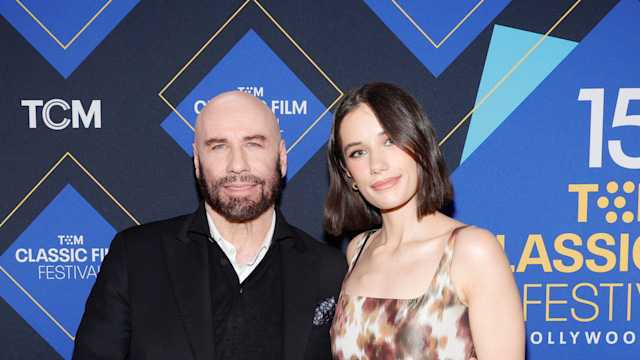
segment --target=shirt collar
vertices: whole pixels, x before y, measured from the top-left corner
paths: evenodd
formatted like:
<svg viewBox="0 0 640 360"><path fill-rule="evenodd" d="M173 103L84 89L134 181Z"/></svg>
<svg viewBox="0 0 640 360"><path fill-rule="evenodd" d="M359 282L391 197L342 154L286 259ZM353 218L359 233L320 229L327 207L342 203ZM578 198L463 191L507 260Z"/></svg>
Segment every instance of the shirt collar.
<svg viewBox="0 0 640 360"><path fill-rule="evenodd" d="M209 214L205 210L208 225L209 227L211 237L218 245L224 249L226 248L222 242L223 239L227 243L229 242L222 237ZM271 225L269 230L266 235L260 248L260 249L264 248L268 249L270 247L273 237L275 229L276 219L276 211L273 211L273 215Z"/></svg>

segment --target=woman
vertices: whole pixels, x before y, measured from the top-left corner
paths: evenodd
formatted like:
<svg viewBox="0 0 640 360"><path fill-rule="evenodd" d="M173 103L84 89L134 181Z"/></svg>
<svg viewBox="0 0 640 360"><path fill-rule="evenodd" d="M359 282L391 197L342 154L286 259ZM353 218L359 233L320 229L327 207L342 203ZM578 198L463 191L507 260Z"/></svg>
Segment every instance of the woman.
<svg viewBox="0 0 640 360"><path fill-rule="evenodd" d="M329 233L339 235L343 230L374 229L356 236L346 249L350 267L344 282L331 330L333 356L337 359L466 359L475 356L479 359L524 359L525 333L520 297L507 257L495 237L487 230L468 226L437 211L453 198L453 188L431 124L418 103L408 94L396 86L384 83L372 83L346 93L336 112L328 148L331 182L324 212L325 226Z"/></svg>

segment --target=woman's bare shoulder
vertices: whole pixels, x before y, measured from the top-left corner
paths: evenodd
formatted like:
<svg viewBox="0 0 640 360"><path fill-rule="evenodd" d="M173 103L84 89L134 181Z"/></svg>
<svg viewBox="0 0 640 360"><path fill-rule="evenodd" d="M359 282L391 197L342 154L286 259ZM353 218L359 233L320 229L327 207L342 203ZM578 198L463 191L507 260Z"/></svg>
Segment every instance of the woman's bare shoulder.
<svg viewBox="0 0 640 360"><path fill-rule="evenodd" d="M469 226L462 229L458 232L455 244L455 253L457 257L461 257L465 260L474 261L489 261L495 256L501 256L505 254L495 235L487 229L473 226Z"/></svg>
<svg viewBox="0 0 640 360"><path fill-rule="evenodd" d="M508 282L512 281L512 274L508 259L501 245L493 233L486 229L475 227L467 227L459 231L454 248L454 253L452 263L452 279L456 288L461 291L460 295L464 303L469 297L470 291L478 286L482 287L485 281L489 279L496 281L503 279Z"/></svg>
<svg viewBox="0 0 640 360"><path fill-rule="evenodd" d="M349 262L351 262L359 243L361 242L368 233L372 231L373 230L368 230L362 232L351 239L348 245L346 255L348 263Z"/></svg>

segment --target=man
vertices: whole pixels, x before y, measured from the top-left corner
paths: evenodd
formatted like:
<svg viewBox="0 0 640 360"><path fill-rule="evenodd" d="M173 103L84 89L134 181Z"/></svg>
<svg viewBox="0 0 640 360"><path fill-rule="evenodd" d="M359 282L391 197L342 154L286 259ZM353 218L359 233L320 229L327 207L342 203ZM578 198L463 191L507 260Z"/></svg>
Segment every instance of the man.
<svg viewBox="0 0 640 360"><path fill-rule="evenodd" d="M238 91L221 94L211 100L197 118L193 145L195 173L204 202L193 214L128 229L116 235L86 305L85 313L77 333L74 359L330 359L329 327L346 268L345 256L337 250L316 241L298 229L288 224L275 205L287 167L285 146L274 114L260 99Z"/></svg>

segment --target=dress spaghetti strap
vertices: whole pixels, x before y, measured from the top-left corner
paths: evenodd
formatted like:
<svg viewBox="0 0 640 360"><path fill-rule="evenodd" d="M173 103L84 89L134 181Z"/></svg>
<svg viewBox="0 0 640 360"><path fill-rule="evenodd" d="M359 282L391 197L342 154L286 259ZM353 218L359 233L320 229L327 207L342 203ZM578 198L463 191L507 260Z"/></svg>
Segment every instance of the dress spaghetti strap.
<svg viewBox="0 0 640 360"><path fill-rule="evenodd" d="M348 272L346 276L347 279L353 270L366 244L371 235L377 231L377 229L375 229L367 232L358 243L356 247L356 251L354 252L354 256L352 257L350 267Z"/></svg>

